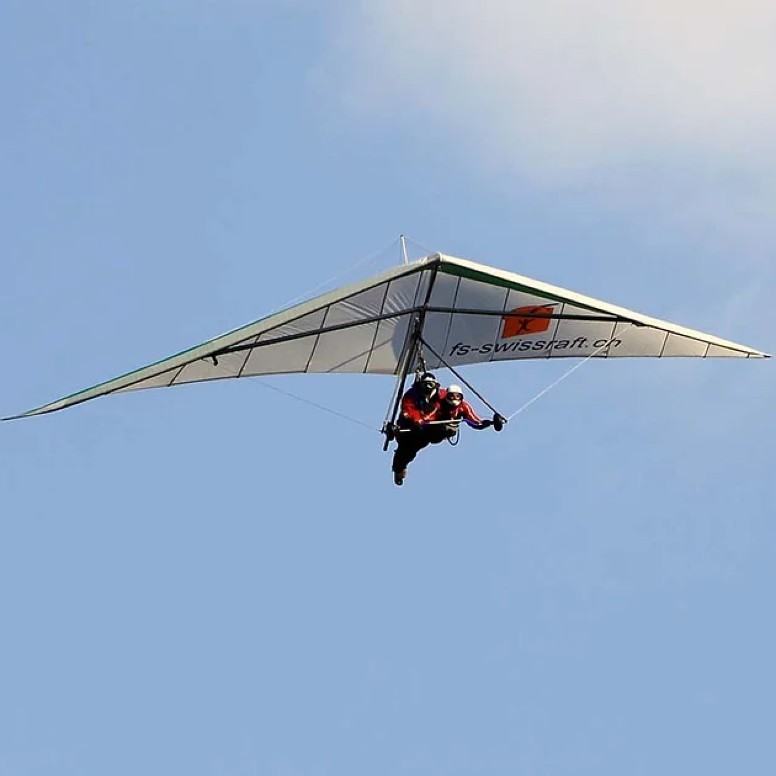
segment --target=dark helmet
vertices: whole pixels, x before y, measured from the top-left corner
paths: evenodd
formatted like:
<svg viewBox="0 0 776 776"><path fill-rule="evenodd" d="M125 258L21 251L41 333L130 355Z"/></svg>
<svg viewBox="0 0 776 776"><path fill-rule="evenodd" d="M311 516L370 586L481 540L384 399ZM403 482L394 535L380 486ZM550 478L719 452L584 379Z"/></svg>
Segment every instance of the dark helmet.
<svg viewBox="0 0 776 776"><path fill-rule="evenodd" d="M428 398L432 397L436 392L440 385L435 376L429 372L425 372L415 381L421 394Z"/></svg>

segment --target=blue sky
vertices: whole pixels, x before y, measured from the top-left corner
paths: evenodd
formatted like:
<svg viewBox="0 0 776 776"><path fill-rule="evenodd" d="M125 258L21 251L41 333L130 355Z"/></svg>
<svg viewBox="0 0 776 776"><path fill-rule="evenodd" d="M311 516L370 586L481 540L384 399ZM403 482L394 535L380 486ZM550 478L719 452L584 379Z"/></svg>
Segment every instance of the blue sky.
<svg viewBox="0 0 776 776"><path fill-rule="evenodd" d="M774 770L774 582L774 379L771 361L644 361L588 363L498 434L486 432L420 454L403 489L394 488L380 436L246 380L123 395L0 428L0 617L0 775L188 773L193 776L399 774L767 774ZM253 2L249 1L11 2L0 9L0 122L2 415L12 414L136 367L254 319L329 280L349 281L399 261L396 237L403 232L423 246L515 271L773 352L774 236L774 11L749 1L732 11L659 1L646 6L597 0L586 15L560 2L466 4ZM378 377L307 376L272 379L272 384L379 427L393 384ZM507 415L568 369L568 364L529 363L471 369L467 374Z"/></svg>

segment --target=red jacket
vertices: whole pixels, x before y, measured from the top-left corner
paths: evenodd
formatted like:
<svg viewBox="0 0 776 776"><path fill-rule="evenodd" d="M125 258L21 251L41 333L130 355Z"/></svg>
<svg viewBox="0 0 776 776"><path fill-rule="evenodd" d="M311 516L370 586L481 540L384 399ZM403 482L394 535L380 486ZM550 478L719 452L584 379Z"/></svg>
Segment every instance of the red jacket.
<svg viewBox="0 0 776 776"><path fill-rule="evenodd" d="M446 394L446 389L441 389L438 394L437 408L431 420L463 420L470 426L476 428L482 428L483 421L477 415L469 403L464 400L457 406L452 405L444 401Z"/></svg>
<svg viewBox="0 0 776 776"><path fill-rule="evenodd" d="M437 393L430 401L426 402L420 393L413 385L404 395L401 402L401 419L412 424L418 424L434 419L434 415L439 412L439 397Z"/></svg>

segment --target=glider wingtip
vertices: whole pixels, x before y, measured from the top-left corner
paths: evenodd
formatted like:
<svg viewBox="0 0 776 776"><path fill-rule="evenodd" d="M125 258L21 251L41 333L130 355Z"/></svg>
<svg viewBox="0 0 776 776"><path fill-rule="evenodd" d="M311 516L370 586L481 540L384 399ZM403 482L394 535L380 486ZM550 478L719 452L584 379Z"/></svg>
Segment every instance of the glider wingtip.
<svg viewBox="0 0 776 776"><path fill-rule="evenodd" d="M15 415L0 418L0 422L5 422L17 420L32 417L43 413L38 409L33 409L22 413Z"/></svg>
<svg viewBox="0 0 776 776"><path fill-rule="evenodd" d="M19 415L9 416L0 418L0 422L7 422L19 419L25 417L25 414L21 414Z"/></svg>

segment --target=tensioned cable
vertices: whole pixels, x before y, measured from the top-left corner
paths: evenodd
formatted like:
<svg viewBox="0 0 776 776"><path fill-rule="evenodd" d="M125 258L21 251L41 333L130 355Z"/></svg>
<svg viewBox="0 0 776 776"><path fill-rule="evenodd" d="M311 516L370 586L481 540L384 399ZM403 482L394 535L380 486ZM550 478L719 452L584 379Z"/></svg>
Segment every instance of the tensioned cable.
<svg viewBox="0 0 776 776"><path fill-rule="evenodd" d="M426 341L421 338L421 342L435 357L463 383L492 411L497 414L499 414L497 410L455 369L442 358Z"/></svg>
<svg viewBox="0 0 776 776"><path fill-rule="evenodd" d="M370 264L394 247L400 243L398 238L384 247L376 251L357 261L350 266L338 272L331 277L319 283L313 288L306 292L296 296L284 303L270 310L262 317L267 317L286 308L295 303L309 298L318 291L335 282L359 267Z"/></svg>
<svg viewBox="0 0 776 776"><path fill-rule="evenodd" d="M421 243L405 235L405 241L419 248L428 256L429 256L434 254L438 252Z"/></svg>
<svg viewBox="0 0 776 776"><path fill-rule="evenodd" d="M299 301L309 298L317 291L333 283L359 267L370 264L400 242L396 239L386 246L370 254L329 278L323 281L307 292L297 296L266 313L265 317L280 311ZM380 431L362 421L283 389L277 387L260 379L254 378L255 383L278 393L355 424L373 431Z"/></svg>
<svg viewBox="0 0 776 776"><path fill-rule="evenodd" d="M338 417L365 428L371 431L380 431L362 421L330 408L275 386L260 379L254 378L255 383L281 394Z"/></svg>
<svg viewBox="0 0 776 776"><path fill-rule="evenodd" d="M591 353L591 354L568 370L558 378L547 386L513 413L506 419L510 421L515 417L523 412L530 406L574 373L574 372L587 363L599 353L610 347L612 343L612 338L607 343ZM633 323L631 327L618 336L622 339L626 334L632 330Z"/></svg>
<svg viewBox="0 0 776 776"><path fill-rule="evenodd" d="M506 418L510 421L552 390L605 349L611 346L611 340L604 345L594 351L584 359L576 364L530 399L514 412ZM255 383L335 416L372 431L381 431L358 419L305 398L254 377ZM489 403L457 372L448 366L451 371L490 408L493 409ZM618 336L623 337L632 329L628 329ZM437 355L431 347L424 343L434 355Z"/></svg>

